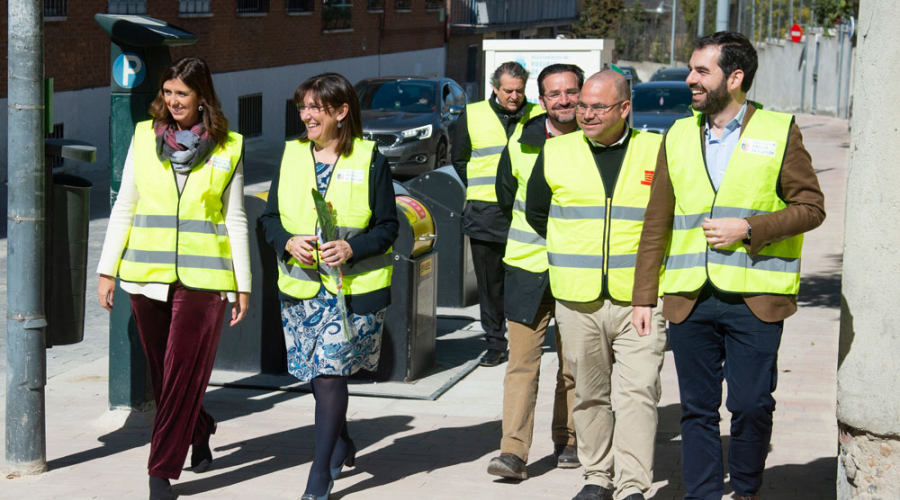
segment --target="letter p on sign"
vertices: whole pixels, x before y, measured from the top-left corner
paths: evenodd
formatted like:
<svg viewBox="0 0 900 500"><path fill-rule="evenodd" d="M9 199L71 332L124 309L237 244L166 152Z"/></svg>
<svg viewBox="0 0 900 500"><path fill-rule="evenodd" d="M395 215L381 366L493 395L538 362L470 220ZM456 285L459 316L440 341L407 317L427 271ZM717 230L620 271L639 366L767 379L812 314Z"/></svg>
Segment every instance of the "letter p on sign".
<svg viewBox="0 0 900 500"><path fill-rule="evenodd" d="M146 75L146 67L141 57L132 53L123 53L118 56L113 65L113 74L117 84L124 88L130 89L139 86L143 81Z"/></svg>

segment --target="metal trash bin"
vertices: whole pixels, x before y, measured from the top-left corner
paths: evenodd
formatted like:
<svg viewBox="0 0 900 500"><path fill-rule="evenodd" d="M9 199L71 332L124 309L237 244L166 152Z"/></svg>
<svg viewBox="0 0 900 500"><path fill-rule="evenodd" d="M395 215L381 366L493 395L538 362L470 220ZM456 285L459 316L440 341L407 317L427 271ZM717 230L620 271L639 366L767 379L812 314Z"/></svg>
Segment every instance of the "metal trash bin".
<svg viewBox="0 0 900 500"><path fill-rule="evenodd" d="M441 236L434 245L439 257L438 278L440 285L437 298L437 305L445 307L465 307L477 303L477 284L467 236L462 233L462 214L466 198L466 188L456 173L452 166L445 166L407 181L404 185L412 196L421 201L433 216L437 232Z"/></svg>
<svg viewBox="0 0 900 500"><path fill-rule="evenodd" d="M408 195L397 195L396 200L399 223L399 235L393 246L393 272L391 285L392 303L386 311L379 366L372 378L382 380L410 382L422 377L432 370L435 364L436 320L436 301L438 274L438 254L434 250L434 244L437 239L434 222L429 211L422 202Z"/></svg>
<svg viewBox="0 0 900 500"><path fill-rule="evenodd" d="M50 205L53 209L48 211L50 220L48 250L45 260L47 285L45 296L48 319L47 336L47 346L75 344L84 339L84 320L86 292L88 241L90 214L90 190L93 184L85 178L64 174L57 174L52 177Z"/></svg>
<svg viewBox="0 0 900 500"><path fill-rule="evenodd" d="M279 374L287 373L286 351L283 333L277 283L278 275L275 251L266 242L259 218L265 209L267 193L243 197L247 216L252 280L252 291L247 315L240 323L232 327L228 324L231 318L231 307L226 308L225 319L213 369L258 373Z"/></svg>

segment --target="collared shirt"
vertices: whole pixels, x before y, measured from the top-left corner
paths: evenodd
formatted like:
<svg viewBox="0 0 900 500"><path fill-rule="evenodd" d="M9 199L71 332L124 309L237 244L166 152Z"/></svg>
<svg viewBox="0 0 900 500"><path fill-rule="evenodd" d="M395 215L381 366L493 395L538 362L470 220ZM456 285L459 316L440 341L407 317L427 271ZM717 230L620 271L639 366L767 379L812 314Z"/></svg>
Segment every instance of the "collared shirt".
<svg viewBox="0 0 900 500"><path fill-rule="evenodd" d="M630 133L630 127L626 124L623 131L622 136L614 143L609 146L604 145L589 138L588 139L593 146L602 148L613 147L621 145L626 139Z"/></svg>
<svg viewBox="0 0 900 500"><path fill-rule="evenodd" d="M717 138L711 133L707 119L704 130L707 171L714 187L717 191L723 179L730 158L739 141L741 131L742 121L747 108L746 101L738 113L723 129L721 138Z"/></svg>

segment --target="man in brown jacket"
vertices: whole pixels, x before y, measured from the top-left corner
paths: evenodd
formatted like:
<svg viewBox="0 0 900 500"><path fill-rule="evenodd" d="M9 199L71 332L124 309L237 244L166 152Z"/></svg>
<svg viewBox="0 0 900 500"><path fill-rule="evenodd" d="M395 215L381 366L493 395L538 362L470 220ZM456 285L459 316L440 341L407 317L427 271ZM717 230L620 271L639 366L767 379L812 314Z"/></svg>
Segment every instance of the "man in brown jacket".
<svg viewBox="0 0 900 500"><path fill-rule="evenodd" d="M771 435L777 354L785 319L796 311L802 234L820 225L824 219L824 199L799 129L790 115L754 109L746 97L758 64L754 47L742 34L721 32L698 39L690 61L691 71L687 79L693 94L693 107L702 114L676 122L667 134L659 155L636 262L633 323L638 332L646 332L662 285L664 317L670 322L669 341L674 354L682 407L682 465L687 499L722 499L724 475L719 422L723 377L728 383L727 407L732 414L728 461L732 486L738 499L758 499ZM661 263L667 267L661 285L658 272Z"/></svg>

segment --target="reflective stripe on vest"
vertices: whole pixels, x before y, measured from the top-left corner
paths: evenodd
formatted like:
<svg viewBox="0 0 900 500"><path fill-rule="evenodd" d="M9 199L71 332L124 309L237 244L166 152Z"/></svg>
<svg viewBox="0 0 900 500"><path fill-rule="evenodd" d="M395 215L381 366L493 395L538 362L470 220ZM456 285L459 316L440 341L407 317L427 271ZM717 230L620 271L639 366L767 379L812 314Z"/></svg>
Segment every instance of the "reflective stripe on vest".
<svg viewBox="0 0 900 500"><path fill-rule="evenodd" d="M492 108L488 100L467 105L466 110L467 130L471 144L471 155L466 168L467 180L467 200L475 200L497 203L495 186L497 170L501 155L507 144L513 141L517 144L524 123L529 119L543 112L539 106L527 102L525 112L519 121L512 135L508 138L505 128Z"/></svg>
<svg viewBox="0 0 900 500"><path fill-rule="evenodd" d="M334 167L325 196L326 201L331 203L337 217L337 239L349 239L366 231L371 215L369 196L369 178L374 147L373 142L356 139L352 153L349 157L341 156ZM316 189L315 162L311 152L312 143L303 143L293 140L287 141L280 169L278 190L277 194L281 221L284 229L298 237L315 234L318 227L318 219L313 200L311 190ZM306 266L292 257L288 262L279 261L278 268L279 272L278 287L284 294L300 299L311 298L317 294L322 283L332 293L337 293L337 285L328 273L328 269L316 251L316 264ZM390 286L392 270L391 248L386 253L357 262L351 265L346 263L341 265L343 280L341 288L345 294L362 294Z"/></svg>
<svg viewBox="0 0 900 500"><path fill-rule="evenodd" d="M547 243L550 283L555 299L576 302L592 302L601 296L605 279L609 296L618 301L630 302L634 279L634 265L643 222L643 214L649 200L650 188L647 178L653 175L662 137L656 134L632 130L628 148L610 200L607 195L593 154L583 132L577 131L565 136L549 139L544 146L545 178L553 194L548 218ZM606 205L596 205L601 201L606 201Z"/></svg>
<svg viewBox="0 0 900 500"><path fill-rule="evenodd" d="M236 287L232 261L231 246L222 212L222 194L230 183L242 152L242 136L230 131L225 144L215 148L205 164L196 167L189 173L180 196L170 162L159 162L156 150L156 137L150 120L136 124L133 150L135 183L139 197L127 243L120 262L118 273L121 280L142 283L171 283L179 281L189 288L220 291L235 291Z"/></svg>
<svg viewBox="0 0 900 500"><path fill-rule="evenodd" d="M517 140L509 143L509 156L512 173L516 180L517 186L504 258L506 264L534 273L542 273L548 269L548 265L545 239L536 233L527 221L525 215L525 209L527 185L537 157L542 148L536 146L523 144Z"/></svg>
<svg viewBox="0 0 900 500"><path fill-rule="evenodd" d="M663 292L669 294L693 292L701 288L708 280L719 289L727 292L796 295L799 289L800 264L803 236L799 235L765 246L758 255L751 258L741 241L722 249L711 248L707 243L701 227L704 218L742 218L774 212L786 208L785 202L778 197L776 189L793 120L793 115L757 110L750 118L731 157L718 192L713 189L707 173L700 140L703 114L677 121L667 134L666 149L669 175L672 181L676 202L672 236L667 258Z"/></svg>

